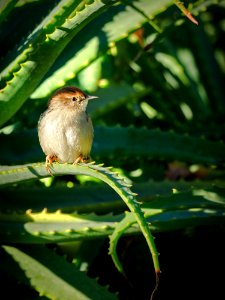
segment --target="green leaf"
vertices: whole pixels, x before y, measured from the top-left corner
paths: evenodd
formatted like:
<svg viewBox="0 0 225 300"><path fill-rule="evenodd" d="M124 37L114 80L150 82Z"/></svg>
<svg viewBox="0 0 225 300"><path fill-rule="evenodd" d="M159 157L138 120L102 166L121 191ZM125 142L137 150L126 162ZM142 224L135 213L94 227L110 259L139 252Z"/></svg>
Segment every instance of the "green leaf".
<svg viewBox="0 0 225 300"><path fill-rule="evenodd" d="M35 213L30 210L23 214L14 212L10 215L6 213L0 213L0 228L1 226L0 238L2 243L26 243L33 244L56 243L91 239L104 237L105 238L114 231L115 222L121 221L121 216L106 215L100 216L92 214L79 215L75 213L69 214L62 213L58 211L51 213L44 209L43 211Z"/></svg>
<svg viewBox="0 0 225 300"><path fill-rule="evenodd" d="M117 297L106 290L106 288L99 286L95 280L91 279L83 272L77 270L75 265L69 263L62 257L57 256L56 254L44 247L35 245L37 246L22 247L21 249L10 246L3 246L4 250L18 263L21 269L25 272L26 276L30 281L32 287L39 292L40 296L46 296L51 299L66 300L76 299L79 300L84 300L117 299Z"/></svg>
<svg viewBox="0 0 225 300"><path fill-rule="evenodd" d="M128 228L132 225L134 220L133 221L132 215L128 214L125 214L124 218L115 226L115 229L113 233L110 237L110 240L109 253L112 257L114 263L119 272L123 273L125 275L122 264L121 263L117 255L116 249L119 238L123 235Z"/></svg>
<svg viewBox="0 0 225 300"><path fill-rule="evenodd" d="M79 40L77 44L77 38L72 40L57 60L55 64L49 72L48 76L32 95L32 98L39 98L48 97L58 88L62 85L70 84L70 81L78 75L80 71L86 68L94 61L106 53L109 48L114 47L114 43L122 39L127 38L127 35L139 28L144 23L148 22L148 19L139 12L135 11L133 8L127 7L122 4L120 5L114 6L102 14L100 18L95 19L94 27L92 23L86 26L78 36ZM165 0L158 2L151 0L141 0L139 1L129 1L130 3L135 2L140 9L145 11L146 14L152 17L158 14L162 11L166 9L166 7L172 5L173 1Z"/></svg>
<svg viewBox="0 0 225 300"><path fill-rule="evenodd" d="M209 226L215 224L221 224L225 219L225 209L214 209L200 208L196 208L185 210L178 210L166 211L161 214L157 214L151 217L151 207L150 210L150 217L146 219L151 223L151 229L156 232L167 231L171 231L190 228L194 228L200 226ZM146 218L148 214L146 210Z"/></svg>
<svg viewBox="0 0 225 300"><path fill-rule="evenodd" d="M26 100L37 86L45 74L65 47L78 32L89 22L109 6L116 2L112 0L107 0L103 2L99 0L95 0L94 2L82 1L62 0L58 5L56 9L51 12L43 21L22 44L16 58L12 62L2 73L1 75L5 85L0 94L0 126L10 119ZM48 57L47 61L43 57ZM76 15L71 16L72 13ZM79 6L77 4L81 2Z"/></svg>
<svg viewBox="0 0 225 300"><path fill-rule="evenodd" d="M109 186L101 184L94 185L84 185L80 186L74 185L74 187L60 186L54 185L50 187L34 186L25 186L21 185L13 187L6 187L1 189L0 212L25 212L30 209L33 212L39 212L46 208L48 212L54 212L60 209L64 213L72 213L75 211L79 213L97 213L106 214L115 211L122 211L126 209L126 205ZM167 210L197 207L208 207L212 208L218 205L225 203L225 182L220 180L202 181L196 180L187 182L185 181L152 181L133 184L133 188L138 194L137 200L142 203L150 202L152 208Z"/></svg>
<svg viewBox="0 0 225 300"><path fill-rule="evenodd" d="M89 164L71 165L66 164L62 165L58 164L54 164L54 168L51 169L53 175L74 174L72 175L79 174L91 176L99 179L108 184L111 188L115 190L117 194L121 197L128 207L134 214L137 222L145 238L150 250L152 254L153 261L156 274L157 277L160 271L158 259L158 256L152 235L148 226L138 203L135 198L136 194L132 193L130 189L129 190L130 185L125 182L125 178L121 177L116 173L110 171L110 168L105 168L100 165L94 165L93 163L89 163ZM43 164L32 164L21 166L13 166L15 167L5 166L0 168L0 177L1 179L0 184L3 186L23 181L45 177L49 175Z"/></svg>
<svg viewBox="0 0 225 300"><path fill-rule="evenodd" d="M200 137L195 137L190 135L178 134L174 132L154 129L115 126L111 127L103 126L96 126L93 148L91 155L95 160L104 158L105 161L116 157L118 161L130 157L134 158L142 157L154 159L169 160L178 160L190 163L207 164L214 164L219 165L225 163L225 146L223 142L219 141L213 141ZM1 148L1 155L0 160L1 164L20 163L31 161L40 161L43 157L40 147L38 143L37 132L34 130L6 135L0 134Z"/></svg>
<svg viewBox="0 0 225 300"><path fill-rule="evenodd" d="M129 156L135 157L144 156L148 158L166 160L177 160L195 163L216 164L224 163L225 146L223 142L216 142L201 138L178 134L174 132L155 130L150 130L146 128L136 128L132 127L128 128L124 128L119 126L115 127L106 127L100 126L95 129L96 134L95 137L95 142L93 150L93 157L105 157L110 154L115 154L121 158Z"/></svg>
<svg viewBox="0 0 225 300"><path fill-rule="evenodd" d="M110 253L115 261L117 260L116 247L118 241L122 234L140 234L140 229L137 225L134 213L128 213L117 215L108 214L99 216L94 214L78 214L74 213L68 214L58 211L51 213L45 209L41 212L33 212L29 210L25 213L19 213L15 212L7 213L0 213L0 237L1 243L40 244L58 243L89 240L89 239L106 238L110 235ZM219 205L205 204L203 206L198 197L186 194L186 199L191 198L192 203L196 201L195 205L191 204L182 206L182 202L173 204L173 198L159 199L158 207L162 201L163 206L167 202L167 208L152 208L150 203L146 203L142 205L142 209L150 225L152 231L162 232L170 230L180 230L189 227L195 227L200 225L219 224L225 217L225 211L224 206ZM123 267L119 267L120 272Z"/></svg>

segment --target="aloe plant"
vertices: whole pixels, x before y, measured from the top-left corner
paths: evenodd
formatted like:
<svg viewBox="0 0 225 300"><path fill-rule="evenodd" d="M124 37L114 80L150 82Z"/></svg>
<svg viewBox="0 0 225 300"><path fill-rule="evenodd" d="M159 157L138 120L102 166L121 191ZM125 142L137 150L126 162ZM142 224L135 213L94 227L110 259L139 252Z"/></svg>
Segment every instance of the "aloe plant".
<svg viewBox="0 0 225 300"><path fill-rule="evenodd" d="M6 283L19 282L23 285L25 298L58 299L130 299L134 297L142 299L154 298L161 292L159 276L160 272L160 260L157 243L161 233L182 231L224 224L225 208L225 190L224 172L225 154L223 114L225 110L223 82L224 77L223 50L221 41L223 32L221 12L224 11L223 1L195 1L191 3L165 0L160 1L146 0L132 1L97 0L25 1L19 0L0 3L0 66L1 70L0 97L0 139L1 143L0 168L0 234L1 242L0 261L0 275L6 277ZM99 100L93 101L88 108L94 124L95 134L91 156L97 163L75 165L54 163L52 169L53 176L49 176L44 167L44 156L39 145L36 130L38 119L53 91L65 85L73 85L99 96ZM121 250L123 240L129 242L142 235L147 243L148 250L141 244L141 250L153 258L149 264L145 254L142 259L144 269L156 273L147 277L148 289L133 283L126 262L126 247ZM104 278L99 272L100 264L92 274L99 252L108 255L102 250L105 242L116 269L130 285L128 289ZM161 249L161 256L165 255L166 249ZM112 267L103 272L113 272ZM20 294L19 286L14 293ZM152 233L157 236L155 242Z"/></svg>

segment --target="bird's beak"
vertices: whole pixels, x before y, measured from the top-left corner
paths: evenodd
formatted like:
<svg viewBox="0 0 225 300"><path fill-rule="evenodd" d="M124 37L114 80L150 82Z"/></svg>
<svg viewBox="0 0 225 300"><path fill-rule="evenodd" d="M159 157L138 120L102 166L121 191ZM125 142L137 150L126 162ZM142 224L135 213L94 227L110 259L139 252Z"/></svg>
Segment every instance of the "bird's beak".
<svg viewBox="0 0 225 300"><path fill-rule="evenodd" d="M99 98L98 96L87 95L87 98L85 99L89 100Z"/></svg>

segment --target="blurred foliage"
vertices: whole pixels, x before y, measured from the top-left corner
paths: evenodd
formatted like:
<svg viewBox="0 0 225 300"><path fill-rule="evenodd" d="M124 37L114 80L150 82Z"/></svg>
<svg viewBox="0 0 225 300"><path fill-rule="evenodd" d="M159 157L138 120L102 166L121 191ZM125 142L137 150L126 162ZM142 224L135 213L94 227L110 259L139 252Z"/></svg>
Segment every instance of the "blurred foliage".
<svg viewBox="0 0 225 300"><path fill-rule="evenodd" d="M183 263L178 252L186 250L180 246L179 240L188 239L186 258L194 257L193 261L198 264L196 257L190 251L201 239L210 251L208 260L217 255L215 236L224 234L225 214L225 125L224 121L225 107L224 87L225 59L224 55L225 1L184 1L183 5L177 1L131 0L120 1L106 0L54 0L9 0L0 2L0 125L1 154L0 159L0 238L2 246L0 252L0 268L1 288L12 298L21 296L25 299L144 299L149 299L155 283L154 270L140 232L150 234L149 229L157 236L156 245L161 252L162 270L167 275L154 297L181 299L174 286L163 294L162 290L171 275L167 273L172 263L175 270ZM92 159L98 163L86 166L53 165L54 177L48 177L43 165L44 156L38 142L36 126L40 115L46 108L48 99L54 91L65 85L73 85L100 97L88 105L88 111L93 121L95 132ZM115 265L126 277L121 276L107 256L108 246ZM199 25L184 16L190 12ZM205 284L205 299L210 295ZM114 167L111 171L99 163ZM200 237L203 232L209 233L205 239ZM130 184L133 191L138 193L137 198L130 190ZM183 272L189 267L186 262Z"/></svg>

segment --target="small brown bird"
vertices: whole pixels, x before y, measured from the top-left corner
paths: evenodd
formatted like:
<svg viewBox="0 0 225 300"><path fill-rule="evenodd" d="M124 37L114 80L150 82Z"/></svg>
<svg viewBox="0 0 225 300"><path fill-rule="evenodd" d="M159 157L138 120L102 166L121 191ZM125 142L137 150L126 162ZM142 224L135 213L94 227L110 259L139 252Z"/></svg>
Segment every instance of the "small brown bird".
<svg viewBox="0 0 225 300"><path fill-rule="evenodd" d="M86 162L88 161L93 141L93 129L92 122L86 111L87 104L90 99L98 98L99 97L87 95L79 89L75 87L64 87L55 92L51 98L47 109L40 117L38 124L38 134L41 147L46 156L46 168L51 175L51 173L49 168L54 160L61 163L73 163Z"/></svg>

